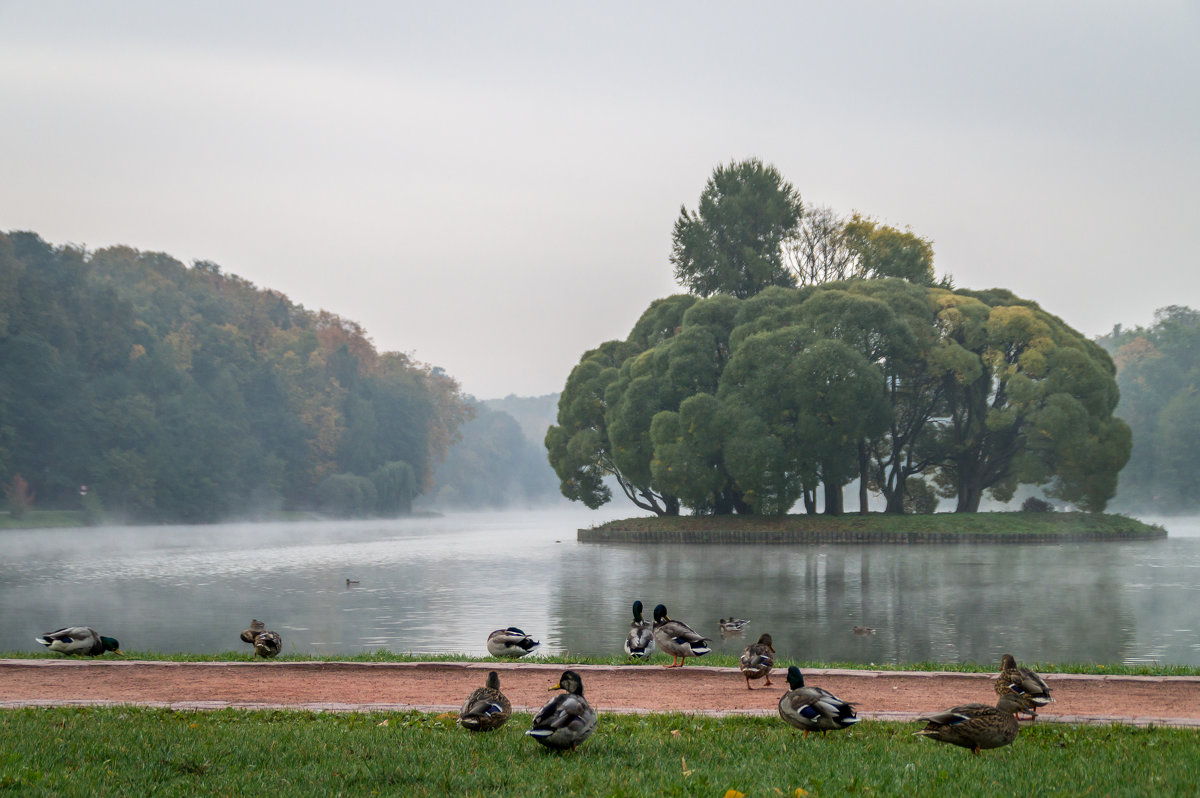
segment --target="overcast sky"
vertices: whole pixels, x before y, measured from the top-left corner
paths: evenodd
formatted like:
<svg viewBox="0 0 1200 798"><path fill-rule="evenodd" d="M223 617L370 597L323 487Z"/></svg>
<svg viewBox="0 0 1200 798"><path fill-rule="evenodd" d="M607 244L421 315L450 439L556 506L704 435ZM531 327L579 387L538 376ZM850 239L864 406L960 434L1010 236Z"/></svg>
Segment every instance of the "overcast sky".
<svg viewBox="0 0 1200 798"><path fill-rule="evenodd" d="M1002 286L1033 300L1089 336L1151 321L1154 309L1174 303L1200 307L1200 5L1196 2L848 2L567 4L548 3L66 2L0 2L0 230L32 230L53 244L128 245L184 261L205 260L313 309L323 308L362 324L380 350L402 351L445 369L478 398L558 392L582 352L625 335L651 300L678 291L669 261L671 227L683 204L692 209L715 165L754 156L776 166L810 204L863 213L934 240L936 271L971 289Z"/></svg>

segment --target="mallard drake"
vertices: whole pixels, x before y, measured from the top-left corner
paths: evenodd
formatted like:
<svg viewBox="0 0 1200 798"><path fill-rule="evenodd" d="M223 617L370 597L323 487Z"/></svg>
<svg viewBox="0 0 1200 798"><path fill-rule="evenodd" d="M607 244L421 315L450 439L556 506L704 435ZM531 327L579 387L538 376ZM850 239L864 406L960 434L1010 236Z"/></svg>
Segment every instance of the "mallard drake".
<svg viewBox="0 0 1200 798"><path fill-rule="evenodd" d="M265 627L264 623L256 619L252 619L250 626L241 632L240 639L244 642L253 646L256 638L260 633L264 631Z"/></svg>
<svg viewBox="0 0 1200 798"><path fill-rule="evenodd" d="M644 620L642 615L643 603L639 600L633 603L633 617L627 637L624 643L624 648L629 656L637 658L646 658L653 652L655 644L651 622Z"/></svg>
<svg viewBox="0 0 1200 798"><path fill-rule="evenodd" d="M487 641L487 649L492 656L499 657L518 658L527 654L534 648L540 645L539 641L535 640L517 627L509 627L490 632Z"/></svg>
<svg viewBox="0 0 1200 798"><path fill-rule="evenodd" d="M281 637L278 633L269 630L265 630L257 634L254 640L255 655L267 658L271 658L276 656L281 652L282 644Z"/></svg>
<svg viewBox="0 0 1200 798"><path fill-rule="evenodd" d="M71 655L82 655L97 656L109 651L121 654L118 641L113 638L99 635L94 628L83 626L65 627L35 638L37 642L56 652Z"/></svg>
<svg viewBox="0 0 1200 798"><path fill-rule="evenodd" d="M459 722L467 730L484 732L497 729L505 724L511 715L511 702L500 690L500 684L497 671L490 671L487 677L485 686L476 689L467 698L460 713Z"/></svg>
<svg viewBox="0 0 1200 798"><path fill-rule="evenodd" d="M852 704L842 700L822 688L805 686L803 675L799 668L793 665L788 668L787 680L791 689L779 698L778 713L785 722L804 731L805 738L810 731L819 731L823 734L828 731L844 729L859 721Z"/></svg>
<svg viewBox="0 0 1200 798"><path fill-rule="evenodd" d="M723 618L719 618L719 627L722 633L730 633L743 632L745 628L750 622L748 619L739 619L730 617L729 619Z"/></svg>
<svg viewBox="0 0 1200 798"><path fill-rule="evenodd" d="M771 686L770 672L774 665L775 652L771 635L764 633L759 638L757 642L746 647L741 655L739 663L740 670L746 679L747 688L752 690L751 679L765 678L764 686Z"/></svg>
<svg viewBox="0 0 1200 798"><path fill-rule="evenodd" d="M975 755L983 749L997 748L1011 744L1018 735L1019 727L1015 714L1021 707L1016 697L1010 694L1001 696L997 706L976 703L958 706L942 712L917 719L927 723L926 727L914 734L931 738L937 741L971 749Z"/></svg>
<svg viewBox="0 0 1200 798"><path fill-rule="evenodd" d="M561 689L567 692L556 696L544 705L533 719L532 728L525 733L545 746L557 750L573 749L586 740L596 728L599 716L584 697L581 678L576 672L568 670L562 674L558 683L551 690Z"/></svg>
<svg viewBox="0 0 1200 798"><path fill-rule="evenodd" d="M1018 666L1012 654L1005 654L1002 658L1000 673L995 683L995 690L998 696L1013 695L1020 705L1020 710L1029 716L1031 720L1036 720L1037 709L1051 702L1050 689L1040 675L1027 667Z"/></svg>
<svg viewBox="0 0 1200 798"><path fill-rule="evenodd" d="M664 653L671 654L673 658L672 664L664 667L682 667L687 656L701 656L712 651L709 647L710 639L704 637L682 622L673 620L668 617L665 605L659 603L654 610L653 636L657 645Z"/></svg>

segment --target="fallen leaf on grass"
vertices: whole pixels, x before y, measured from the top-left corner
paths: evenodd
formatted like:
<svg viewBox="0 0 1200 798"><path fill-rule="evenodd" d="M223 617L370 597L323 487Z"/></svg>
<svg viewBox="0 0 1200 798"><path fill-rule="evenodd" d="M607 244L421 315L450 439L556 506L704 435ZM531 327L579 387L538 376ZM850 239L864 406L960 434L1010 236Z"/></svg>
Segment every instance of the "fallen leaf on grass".
<svg viewBox="0 0 1200 798"><path fill-rule="evenodd" d="M686 758L681 757L682 765L682 774L686 777L691 775L694 771L688 769L686 762Z"/></svg>
<svg viewBox="0 0 1200 798"><path fill-rule="evenodd" d="M745 794L735 789L731 788L724 794L724 798L745 798Z"/></svg>

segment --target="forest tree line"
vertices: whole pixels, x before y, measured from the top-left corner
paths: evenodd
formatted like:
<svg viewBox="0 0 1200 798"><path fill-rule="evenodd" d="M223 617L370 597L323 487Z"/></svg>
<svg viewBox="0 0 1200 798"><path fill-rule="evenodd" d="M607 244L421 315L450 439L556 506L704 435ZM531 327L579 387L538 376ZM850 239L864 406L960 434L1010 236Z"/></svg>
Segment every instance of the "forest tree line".
<svg viewBox="0 0 1200 798"><path fill-rule="evenodd" d="M285 509L320 510L342 515L396 515L409 509L414 498L431 487L433 474L474 409L452 377L398 352L378 352L360 326L328 312L307 310L276 291L262 289L205 261L189 267L166 255L117 246L92 252L73 246L51 246L33 232L0 233L0 481L7 489L10 511L25 507L78 509L82 505L134 520L205 522Z"/></svg>

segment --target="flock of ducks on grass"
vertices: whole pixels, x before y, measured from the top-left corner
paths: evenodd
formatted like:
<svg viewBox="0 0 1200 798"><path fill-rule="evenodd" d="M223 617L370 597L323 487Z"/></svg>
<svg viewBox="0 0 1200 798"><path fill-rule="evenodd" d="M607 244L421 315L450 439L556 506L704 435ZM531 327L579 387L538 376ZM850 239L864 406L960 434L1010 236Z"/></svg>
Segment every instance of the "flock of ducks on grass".
<svg viewBox="0 0 1200 798"><path fill-rule="evenodd" d="M1036 672L1018 665L1011 654L1004 654L994 688L999 700L995 706L979 703L966 704L917 719L927 725L915 734L978 752L1012 744L1018 733L1018 715L1024 713L1034 720L1038 709L1051 701L1050 689ZM552 690L564 690L542 706L526 734L549 749L572 750L587 739L597 727L598 715L584 696L582 680L576 671L566 670ZM794 664L787 669L788 690L778 701L778 716L807 735L845 729L859 721L853 705L818 687L806 685L801 670ZM674 658L667 668L682 667L688 658L710 653L709 640L681 621L671 619L662 603L653 608L653 624L643 619L641 601L633 602L633 618L623 647L632 658L645 659L657 648ZM498 672L490 671L484 686L473 691L463 704L458 721L467 730L485 732L500 728L510 719L513 707L501 691ZM37 642L62 654L95 656L111 651L121 655L117 639L99 635L92 627L77 626L59 629L36 638ZM750 690L752 681L762 679L764 688L771 686L770 673L776 664L772 636L765 633L743 650L738 666ZM519 628L511 626L488 634L487 650L494 657L520 658L541 644ZM255 618L239 637L254 648L257 656L276 657L282 647L280 636ZM750 621L723 617L719 622L722 632L743 630Z"/></svg>
<svg viewBox="0 0 1200 798"><path fill-rule="evenodd" d="M998 701L995 706L979 703L965 704L917 719L927 725L915 734L978 752L1011 744L1018 734L1017 714L1024 713L1035 720L1037 709L1051 701L1050 690L1043 679L1032 670L1018 665L1010 653L1004 655L995 685ZM580 674L567 670L553 689L565 690L539 710L527 734L545 746L559 750L573 750L594 732L598 715L585 698ZM778 701L778 715L788 724L803 731L805 735L847 729L859 721L853 705L819 687L806 685L802 671L794 664L787 669L788 689ZM653 623L644 619L642 601L633 602L633 618L623 645L627 654L634 659L646 659L657 648L674 658L668 668L683 666L687 658L710 653L709 640L681 621L671 619L662 603L653 610ZM511 705L500 690L498 673L489 672L486 685L474 691L463 705L459 721L464 728L474 731L491 731L503 725L511 715ZM764 688L772 685L769 674L776 664L772 636L764 632L755 643L746 646L738 662L748 690L754 680L762 679ZM488 639L488 650L496 657L520 658L540 644L517 627L493 631ZM721 634L740 633L750 622L744 619L719 619ZM873 634L875 630L855 626L855 634Z"/></svg>

